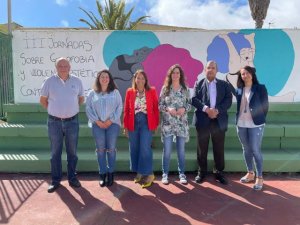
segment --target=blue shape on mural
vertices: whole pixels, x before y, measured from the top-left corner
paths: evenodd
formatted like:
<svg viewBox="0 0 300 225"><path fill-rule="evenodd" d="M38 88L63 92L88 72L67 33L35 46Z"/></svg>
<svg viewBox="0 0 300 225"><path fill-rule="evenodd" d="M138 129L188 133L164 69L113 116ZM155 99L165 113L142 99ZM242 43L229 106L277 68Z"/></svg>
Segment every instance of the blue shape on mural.
<svg viewBox="0 0 300 225"><path fill-rule="evenodd" d="M212 60L216 62L218 66L218 71L222 73L226 73L228 72L229 54L228 48L226 45L225 41L221 38L217 36L213 39L213 40L211 44L208 46L207 51L207 61L208 61Z"/></svg>
<svg viewBox="0 0 300 225"><path fill-rule="evenodd" d="M248 34L255 33L255 50L254 64L257 70L257 75L260 82L266 84L268 91L269 95L273 96L279 93L285 85L290 75L293 68L295 58L295 54L292 42L287 34L283 30L277 29L271 30L241 30L240 33Z"/></svg>
<svg viewBox="0 0 300 225"><path fill-rule="evenodd" d="M207 53L207 61L213 60L214 61L218 64L218 71L222 73L235 73L241 67L238 67L236 71L231 71L229 67L230 60L234 60L230 54L229 48L232 46L235 50L236 54L241 56L241 53L242 49L250 48L252 47L249 41L249 40L246 39L244 34L240 33L237 33L231 32L227 34L221 34L217 36L213 39L211 44L208 46Z"/></svg>
<svg viewBox="0 0 300 225"><path fill-rule="evenodd" d="M140 49L144 47L150 48L154 48L160 45L160 41L153 32L149 31L113 31L106 39L104 44L103 51L103 56L105 64L109 67L113 61L117 56L126 54L127 55L132 55L136 49Z"/></svg>
<svg viewBox="0 0 300 225"><path fill-rule="evenodd" d="M232 33L228 33L228 35L232 42L236 50L236 51L240 53L243 48L251 48L251 44L249 42L245 37L244 34L240 33L236 33L230 32Z"/></svg>

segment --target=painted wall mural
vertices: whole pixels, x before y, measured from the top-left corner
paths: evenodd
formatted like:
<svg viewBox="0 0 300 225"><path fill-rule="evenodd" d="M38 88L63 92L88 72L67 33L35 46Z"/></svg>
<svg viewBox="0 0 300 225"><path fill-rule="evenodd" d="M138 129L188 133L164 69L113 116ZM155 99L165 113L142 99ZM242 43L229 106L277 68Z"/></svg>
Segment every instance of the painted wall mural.
<svg viewBox="0 0 300 225"><path fill-rule="evenodd" d="M294 63L294 51L292 43L290 39L284 31L280 30L268 30L268 32L252 31L243 30L237 33L232 32L225 34L220 34L214 38L210 46L208 46L208 55L207 60L215 60L218 64L220 73L227 73L226 79L235 86L237 77L233 75L240 68L247 65L257 68L257 74L260 74L259 79L261 83L265 83L272 101L293 101L295 95L295 91L289 92L283 96L276 96L282 89L285 85L291 73ZM220 51L225 54L220 54Z"/></svg>
<svg viewBox="0 0 300 225"><path fill-rule="evenodd" d="M226 80L236 86L237 77L235 73L243 66L248 65L256 67L259 81L265 84L268 90L270 101L275 102L289 102L300 101L299 83L300 79L298 73L300 65L298 53L300 49L300 31L296 30L252 30L188 31L160 31L156 32L146 31L115 31L111 32L105 31L22 30L13 32L14 80L15 103L37 103L39 99L40 87L44 79L55 74L54 61L61 56L69 57L72 68L72 73L82 79L86 94L88 93L92 86L98 71L107 68L111 71L123 97L127 88L131 86L133 74L137 69L144 69L148 75L150 84L156 87L158 95L163 84L168 68L176 63L181 65L186 74L188 86L192 88L197 79L203 78L204 66L208 60L215 60L218 65L218 78Z"/></svg>

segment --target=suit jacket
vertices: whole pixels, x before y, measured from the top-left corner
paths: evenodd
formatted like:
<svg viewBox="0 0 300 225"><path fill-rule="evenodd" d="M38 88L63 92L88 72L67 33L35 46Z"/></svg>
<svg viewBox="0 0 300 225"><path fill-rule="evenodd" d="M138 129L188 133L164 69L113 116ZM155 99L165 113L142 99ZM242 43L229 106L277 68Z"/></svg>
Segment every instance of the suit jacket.
<svg viewBox="0 0 300 225"><path fill-rule="evenodd" d="M249 100L249 105L250 111L253 121L255 125L260 125L265 123L266 121L266 117L268 110L269 106L267 89L266 89L265 85L257 84L256 85L252 85ZM236 123L237 123L240 111L240 106L243 94L243 88L239 88L236 90L237 108L236 119Z"/></svg>
<svg viewBox="0 0 300 225"><path fill-rule="evenodd" d="M145 92L146 98L147 114L148 122L148 126L149 130L155 130L159 124L159 118L158 101L158 97L155 88L151 88L150 90L146 91ZM137 92L138 91L132 88L128 88L126 92L124 110L124 116L123 120L124 124L124 128L126 128L130 131L134 131L135 106L135 101Z"/></svg>
<svg viewBox="0 0 300 225"><path fill-rule="evenodd" d="M209 92L207 79L205 78L196 82L194 89L194 94L192 98L192 105L196 108L195 113L195 120L196 118L195 125L197 127L207 127L211 121L206 112L202 112L204 105L210 106ZM220 129L226 131L228 127L228 117L227 110L231 107L232 101L232 94L228 83L222 80L216 79L216 87L217 93L216 100L216 104L215 108L219 111L217 118L218 124Z"/></svg>

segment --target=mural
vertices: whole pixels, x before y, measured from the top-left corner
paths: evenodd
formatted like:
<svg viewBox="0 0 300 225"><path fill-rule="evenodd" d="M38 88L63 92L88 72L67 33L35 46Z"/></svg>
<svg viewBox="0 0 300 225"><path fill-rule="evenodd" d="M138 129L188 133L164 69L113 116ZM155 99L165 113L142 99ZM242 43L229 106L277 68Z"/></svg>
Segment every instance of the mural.
<svg viewBox="0 0 300 225"><path fill-rule="evenodd" d="M110 66L108 66L110 71L113 76L116 83L120 91L121 95L124 99L126 91L128 87L131 87L133 74L139 69L143 69L143 67L142 63L146 58L148 55L152 50L152 49L147 47L143 47L143 48L135 50L134 50L132 55L120 55L115 58Z"/></svg>
<svg viewBox="0 0 300 225"><path fill-rule="evenodd" d="M299 42L300 30L251 30L221 31L178 31L174 32L164 31L153 32L149 31L72 31L52 30L16 30L13 34L14 80L15 103L38 102L40 87L44 79L55 74L54 61L61 56L69 57L72 68L72 73L82 79L86 93L90 90L98 71L108 67L124 98L127 88L131 86L133 73L138 69L143 69L148 75L150 84L155 87L159 94L169 67L175 64L180 64L185 72L188 86L192 88L196 80L204 77L203 72L204 66L209 59L217 62L219 71L218 78L226 80L235 86L237 78L235 74L241 67L248 65L256 67L259 81L267 86L271 102L287 102L300 101L300 92L296 82L300 79L297 75L300 65L295 64L298 58L296 49L300 47Z"/></svg>
<svg viewBox="0 0 300 225"><path fill-rule="evenodd" d="M105 64L109 67L112 63L113 59L120 55L132 55L133 52L138 49L145 47L152 48L152 49L159 45L160 44L159 40L155 34L153 32L149 31L113 31L106 39L103 48L103 56Z"/></svg>
<svg viewBox="0 0 300 225"><path fill-rule="evenodd" d="M143 64L144 69L148 74L150 83L156 87L157 91L160 91L164 82L167 72L170 67L175 64L180 64L185 74L187 83L189 87L193 87L194 84L197 79L198 75L203 71L203 63L196 59L192 58L189 51L186 49L181 48L177 48L171 45L167 44L163 44L154 49L147 57Z"/></svg>
<svg viewBox="0 0 300 225"><path fill-rule="evenodd" d="M127 87L131 87L133 74L134 74L136 70L141 69L145 70L149 79L149 83L156 88L158 94L162 87L168 68L175 64L180 64L185 72L189 86L192 87L197 79L198 75L203 71L203 65L199 60L193 59L187 49L177 48L168 44L159 44L158 39L152 32L146 31L122 32L118 31L114 31L107 38L103 49L103 53L106 64L113 76L120 90L121 94L124 98ZM119 52L114 51L110 51L115 48ZM112 55L116 57L111 60ZM134 52L130 55L129 55L130 52Z"/></svg>
<svg viewBox="0 0 300 225"><path fill-rule="evenodd" d="M276 96L285 85L291 73L294 63L294 51L292 43L289 37L281 30L273 30L266 32L245 30L234 34L233 32L221 34L214 38L212 42L208 47L208 53L207 60L215 60L218 64L219 71L222 73L226 73L226 80L230 82L235 88L237 77L235 74L241 67L248 65L256 68L260 82L266 84L270 97L270 101L278 102L287 101L292 102L296 93L294 90L283 95ZM287 54L282 54L283 52L287 52Z"/></svg>

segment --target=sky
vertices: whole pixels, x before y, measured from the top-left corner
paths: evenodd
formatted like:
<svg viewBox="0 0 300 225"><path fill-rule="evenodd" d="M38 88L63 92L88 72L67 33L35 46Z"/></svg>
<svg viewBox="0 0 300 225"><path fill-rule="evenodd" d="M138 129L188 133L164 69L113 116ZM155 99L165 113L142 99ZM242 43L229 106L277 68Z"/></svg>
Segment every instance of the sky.
<svg viewBox="0 0 300 225"><path fill-rule="evenodd" d="M129 9L134 6L135 9L131 19L134 20L141 16L145 15L149 16L145 23L175 26L209 29L241 29L254 28L255 24L251 17L250 9L248 4L248 0L125 0ZM28 28L47 27L55 28L72 27L87 27L87 25L79 21L80 18L89 19L79 8L80 7L88 11L93 11L97 16L96 4L96 0L11 0L12 10L12 21ZM271 0L267 16L263 28L296 28L300 29L300 0ZM7 23L7 0L0 0L0 24ZM103 4L105 0L100 0Z"/></svg>

